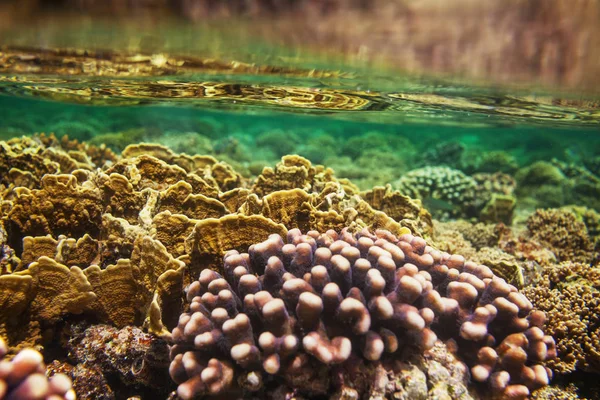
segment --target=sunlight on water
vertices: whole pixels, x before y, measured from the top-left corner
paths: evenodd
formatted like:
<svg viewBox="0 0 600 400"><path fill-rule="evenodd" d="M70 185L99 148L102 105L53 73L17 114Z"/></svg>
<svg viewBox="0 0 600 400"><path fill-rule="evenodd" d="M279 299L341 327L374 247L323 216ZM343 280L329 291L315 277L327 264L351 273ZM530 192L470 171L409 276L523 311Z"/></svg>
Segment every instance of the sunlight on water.
<svg viewBox="0 0 600 400"><path fill-rule="evenodd" d="M494 124L501 120L507 123L532 123L541 121L585 125L597 125L600 117L599 105L593 101L555 98L547 94L515 93L481 87L453 86L449 83L424 79L394 83L393 77L383 87L377 80L365 81L358 74L339 71L294 68L186 57L179 58L163 54L145 55L140 54L96 53L81 51L42 51L34 49L7 48L0 55L0 69L5 75L0 77L0 93L93 105L129 105L162 103L174 106L207 107L226 109L255 109L263 112L278 111L330 113L335 117L362 120L397 122L437 119L442 111L447 123L459 122L466 124ZM406 90L398 93L389 89Z"/></svg>

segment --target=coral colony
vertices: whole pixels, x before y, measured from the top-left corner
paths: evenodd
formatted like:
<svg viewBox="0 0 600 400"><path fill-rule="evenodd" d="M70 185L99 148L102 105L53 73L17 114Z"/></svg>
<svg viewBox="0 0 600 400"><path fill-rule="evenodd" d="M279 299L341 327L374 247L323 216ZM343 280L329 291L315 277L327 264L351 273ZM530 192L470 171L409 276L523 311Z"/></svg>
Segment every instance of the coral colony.
<svg viewBox="0 0 600 400"><path fill-rule="evenodd" d="M288 381L305 370L318 369L317 363L333 366L342 365L354 356L375 362L410 349L425 351L433 347L438 337L456 340L459 353L468 361L474 381L489 383L492 390L508 398L521 398L529 395L530 391L548 384L552 372L540 363L557 355L554 340L543 333L544 313L532 310L532 304L514 287L494 275L488 267L465 261L463 257L434 250L421 238L408 234L397 237L387 231L376 231L374 235L365 230L354 236L346 230L321 234L311 230L304 236L297 228L288 232L286 243L278 234L271 235L266 241L250 246L248 253L230 252L225 253L222 274L206 269L187 291L190 310L182 315L173 333L171 376L179 385L177 394L187 400L201 394L218 394L226 391L241 374L247 388L258 389L267 376L280 376Z"/></svg>

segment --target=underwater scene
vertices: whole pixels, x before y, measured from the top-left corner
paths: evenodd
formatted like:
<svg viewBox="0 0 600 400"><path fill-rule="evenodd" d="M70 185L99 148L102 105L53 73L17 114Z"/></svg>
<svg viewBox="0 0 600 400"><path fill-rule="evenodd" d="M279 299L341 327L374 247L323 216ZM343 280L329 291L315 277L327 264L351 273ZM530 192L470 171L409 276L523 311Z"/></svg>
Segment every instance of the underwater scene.
<svg viewBox="0 0 600 400"><path fill-rule="evenodd" d="M407 400L600 399L600 24L600 2L555 0L512 0L508 2L379 0L231 0L32 0L0 2L0 399L138 399Z"/></svg>

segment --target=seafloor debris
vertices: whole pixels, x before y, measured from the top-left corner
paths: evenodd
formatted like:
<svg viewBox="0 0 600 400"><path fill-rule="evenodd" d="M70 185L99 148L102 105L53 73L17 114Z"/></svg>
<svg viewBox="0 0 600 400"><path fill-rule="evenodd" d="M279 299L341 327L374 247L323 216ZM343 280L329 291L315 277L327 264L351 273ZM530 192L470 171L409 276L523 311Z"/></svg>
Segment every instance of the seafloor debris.
<svg viewBox="0 0 600 400"><path fill-rule="evenodd" d="M297 228L288 232L286 242L276 233L266 241L250 246L248 253L226 252L221 273L206 269L187 291L190 310L182 315L172 333L171 376L179 384L178 395L185 399L200 395L225 393L237 382L247 391L259 391L266 380L277 376L300 392L310 395L321 395L341 390L338 374L344 376L356 358L376 362L385 359L388 354L432 350L438 338L456 340L458 353L470 368L472 378L478 382L486 382L494 392L510 398L525 397L533 390L548 385L551 373L542 363L556 356L554 340L541 331L546 318L542 312L532 311L532 305L515 287L496 277L488 267L465 261L464 257L434 250L421 238L408 234L397 237L387 231L379 230L374 235L365 230L355 235L347 231L320 233L311 230L304 236ZM356 388L359 398L372 387ZM344 384L352 386L352 380L345 378Z"/></svg>

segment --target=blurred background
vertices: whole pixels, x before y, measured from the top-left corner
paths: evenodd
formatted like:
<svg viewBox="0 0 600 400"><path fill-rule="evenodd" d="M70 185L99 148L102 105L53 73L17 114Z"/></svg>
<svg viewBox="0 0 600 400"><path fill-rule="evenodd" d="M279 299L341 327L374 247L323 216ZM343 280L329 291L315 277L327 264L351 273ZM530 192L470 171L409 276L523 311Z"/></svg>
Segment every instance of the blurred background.
<svg viewBox="0 0 600 400"><path fill-rule="evenodd" d="M152 53L165 51L185 55L231 58L241 61L313 68L350 65L357 69L375 67L413 75L432 75L458 81L462 79L490 84L538 86L575 93L579 96L598 93L600 77L600 2L591 0L519 0L497 1L466 0L446 1L424 0L74 0L0 0L0 46L73 47Z"/></svg>

